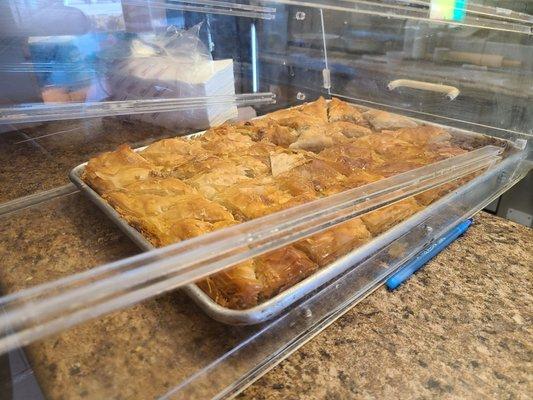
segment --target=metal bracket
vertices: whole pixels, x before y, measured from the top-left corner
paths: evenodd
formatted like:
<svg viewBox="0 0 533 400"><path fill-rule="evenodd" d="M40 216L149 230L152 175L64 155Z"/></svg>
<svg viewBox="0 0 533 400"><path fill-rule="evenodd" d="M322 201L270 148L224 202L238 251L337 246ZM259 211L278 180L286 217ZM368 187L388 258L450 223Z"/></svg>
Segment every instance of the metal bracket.
<svg viewBox="0 0 533 400"><path fill-rule="evenodd" d="M331 87L331 79L330 70L327 68L326 68L322 70L323 80L323 87L326 89L330 89Z"/></svg>

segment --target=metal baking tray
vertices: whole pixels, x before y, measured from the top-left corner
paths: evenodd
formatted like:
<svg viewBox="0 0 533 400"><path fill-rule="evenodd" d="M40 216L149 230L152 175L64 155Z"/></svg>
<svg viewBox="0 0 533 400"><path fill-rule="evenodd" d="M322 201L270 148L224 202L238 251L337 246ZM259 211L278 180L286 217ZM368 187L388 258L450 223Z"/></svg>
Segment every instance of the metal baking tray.
<svg viewBox="0 0 533 400"><path fill-rule="evenodd" d="M365 244L321 269L295 285L281 292L275 296L252 308L241 310L236 310L223 307L214 301L195 284L190 284L182 288L193 301L210 317L222 323L233 325L252 325L266 321L281 313L284 309L337 276L364 260L426 220L433 213L434 203ZM70 180L84 193L132 240L143 250L151 250L156 249L142 234L131 226L95 191L81 179L87 162L85 162L72 169L69 175ZM484 141L493 144L498 141L500 145L504 144L508 147L515 147L512 143L502 139L496 139L477 133L412 118L415 121L429 125L439 126L446 129L457 138L468 138L475 141ZM183 137L192 138L200 136L206 132L202 131ZM134 149L139 152L148 146Z"/></svg>

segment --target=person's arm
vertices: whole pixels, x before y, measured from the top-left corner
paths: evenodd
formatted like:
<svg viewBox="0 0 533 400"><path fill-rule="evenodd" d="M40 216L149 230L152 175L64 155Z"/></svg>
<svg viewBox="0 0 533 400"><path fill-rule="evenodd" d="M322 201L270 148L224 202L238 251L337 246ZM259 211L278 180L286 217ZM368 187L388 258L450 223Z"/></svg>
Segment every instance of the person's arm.
<svg viewBox="0 0 533 400"><path fill-rule="evenodd" d="M5 0L0 2L0 13L1 17L0 30L0 36L5 37L53 36L56 35L80 35L88 32L90 28L90 21L81 10L52 2L40 2L34 3L30 6L26 3L18 1Z"/></svg>

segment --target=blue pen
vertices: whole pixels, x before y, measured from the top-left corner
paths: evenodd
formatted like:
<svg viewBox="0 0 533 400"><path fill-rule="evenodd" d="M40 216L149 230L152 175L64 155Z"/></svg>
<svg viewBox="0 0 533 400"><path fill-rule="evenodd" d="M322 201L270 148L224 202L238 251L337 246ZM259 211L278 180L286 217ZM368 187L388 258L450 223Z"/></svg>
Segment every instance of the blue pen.
<svg viewBox="0 0 533 400"><path fill-rule="evenodd" d="M411 275L421 268L431 259L464 233L469 228L472 223L471 218L462 222L452 229L428 247L419 253L416 257L409 261L397 272L386 281L386 285L389 290L394 290L405 281L410 278Z"/></svg>

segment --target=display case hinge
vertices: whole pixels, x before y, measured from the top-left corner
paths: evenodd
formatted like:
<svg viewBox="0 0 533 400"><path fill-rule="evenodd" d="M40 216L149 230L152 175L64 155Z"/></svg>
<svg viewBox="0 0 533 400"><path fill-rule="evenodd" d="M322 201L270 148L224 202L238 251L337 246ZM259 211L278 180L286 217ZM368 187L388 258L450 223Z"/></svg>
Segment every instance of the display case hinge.
<svg viewBox="0 0 533 400"><path fill-rule="evenodd" d="M328 68L324 68L322 71L323 79L323 86L324 88L329 90L331 87L330 71Z"/></svg>
<svg viewBox="0 0 533 400"><path fill-rule="evenodd" d="M515 142L516 146L521 150L525 149L527 145L527 140L519 138L515 140Z"/></svg>

